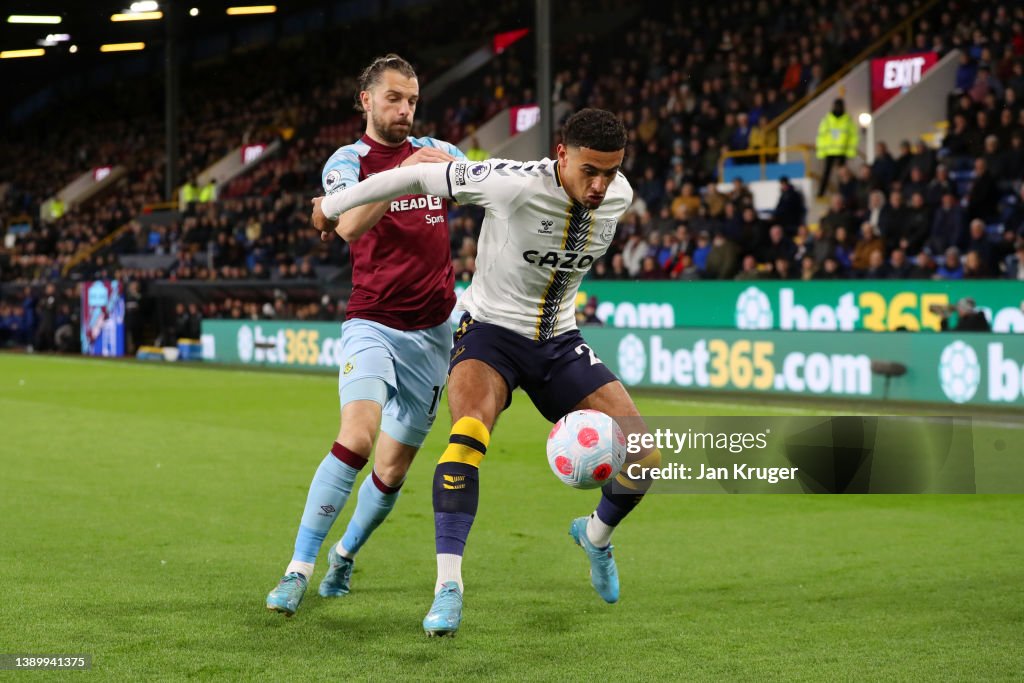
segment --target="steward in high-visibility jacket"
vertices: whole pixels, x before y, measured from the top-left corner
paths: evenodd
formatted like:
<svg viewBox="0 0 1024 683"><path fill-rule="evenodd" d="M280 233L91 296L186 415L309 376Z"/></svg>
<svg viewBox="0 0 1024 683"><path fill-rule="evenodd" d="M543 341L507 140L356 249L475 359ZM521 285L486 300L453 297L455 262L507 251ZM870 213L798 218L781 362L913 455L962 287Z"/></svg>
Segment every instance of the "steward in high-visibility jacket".
<svg viewBox="0 0 1024 683"><path fill-rule="evenodd" d="M201 203L208 203L216 200L217 196L217 184L215 179L210 179L207 184L202 187L199 191L198 200Z"/></svg>
<svg viewBox="0 0 1024 683"><path fill-rule="evenodd" d="M838 166L845 166L847 159L855 157L857 153L858 135L857 126L846 112L844 102L841 98L834 101L832 111L825 116L820 123L816 140L816 151L818 159L824 160L824 167L819 186L817 196L821 197L827 190L833 167Z"/></svg>
<svg viewBox="0 0 1024 683"><path fill-rule="evenodd" d="M817 158L838 157L853 158L856 154L858 139L858 130L856 124L845 110L845 105L842 99L836 99L833 108L820 122L816 141Z"/></svg>
<svg viewBox="0 0 1024 683"><path fill-rule="evenodd" d="M191 203L198 201L199 197L199 189L196 184L195 179L193 178L186 182L180 189L179 198L180 204L184 207Z"/></svg>

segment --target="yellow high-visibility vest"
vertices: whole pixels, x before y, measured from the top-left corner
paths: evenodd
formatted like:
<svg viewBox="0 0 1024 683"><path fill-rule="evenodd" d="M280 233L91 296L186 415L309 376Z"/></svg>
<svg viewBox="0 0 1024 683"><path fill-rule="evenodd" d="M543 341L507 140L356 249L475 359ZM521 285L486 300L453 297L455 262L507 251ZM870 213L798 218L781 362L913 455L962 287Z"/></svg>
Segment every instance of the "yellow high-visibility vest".
<svg viewBox="0 0 1024 683"><path fill-rule="evenodd" d="M180 194L180 199L181 203L186 204L192 203L198 200L199 196L199 191L197 187L190 183L186 183L181 187Z"/></svg>
<svg viewBox="0 0 1024 683"><path fill-rule="evenodd" d="M199 192L199 201L203 203L214 201L216 198L216 183L209 183L203 187Z"/></svg>
<svg viewBox="0 0 1024 683"><path fill-rule="evenodd" d="M819 126L816 142L816 152L819 159L831 156L843 156L849 158L856 156L858 137L857 127L847 112L838 118L830 111L822 120Z"/></svg>

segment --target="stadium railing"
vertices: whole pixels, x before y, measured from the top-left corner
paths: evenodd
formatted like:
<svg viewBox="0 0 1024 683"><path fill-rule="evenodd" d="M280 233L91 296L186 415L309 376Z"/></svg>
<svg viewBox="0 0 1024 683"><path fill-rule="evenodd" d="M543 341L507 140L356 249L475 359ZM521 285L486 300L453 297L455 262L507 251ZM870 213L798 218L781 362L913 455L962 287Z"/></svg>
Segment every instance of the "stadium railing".
<svg viewBox="0 0 1024 683"><path fill-rule="evenodd" d="M777 180L782 176L787 176L793 178L804 177L810 173L811 165L811 148L806 145L791 145L783 147L767 147L733 151L728 149L721 154L718 165L718 177L723 182L728 182L725 173L728 161L735 159L742 159L752 157L758 157L759 180ZM774 161L769 161L769 157L777 159L781 153L794 153L801 157L802 161L781 163ZM741 174L745 182L751 182L747 174ZM769 170L769 163L775 168Z"/></svg>
<svg viewBox="0 0 1024 683"><path fill-rule="evenodd" d="M68 260L61 269L61 273L63 277L67 277L74 267L90 259L101 250L112 244L131 227L131 222L129 221L111 232L102 239L93 244L82 245Z"/></svg>
<svg viewBox="0 0 1024 683"><path fill-rule="evenodd" d="M806 94L778 116L767 124L767 129L774 132L790 117L829 88L859 64L873 55L890 42L894 36L901 32L908 32L907 44L911 43L910 36L914 22L937 5L940 0L928 0L928 1L858 54L829 77L822 81L815 90Z"/></svg>

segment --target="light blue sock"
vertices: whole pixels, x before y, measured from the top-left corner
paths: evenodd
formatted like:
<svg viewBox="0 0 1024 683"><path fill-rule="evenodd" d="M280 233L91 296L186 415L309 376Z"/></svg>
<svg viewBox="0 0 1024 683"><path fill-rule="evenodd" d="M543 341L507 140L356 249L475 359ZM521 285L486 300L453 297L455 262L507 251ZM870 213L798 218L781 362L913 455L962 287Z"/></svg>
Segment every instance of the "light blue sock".
<svg viewBox="0 0 1024 683"><path fill-rule="evenodd" d="M342 461L333 451L340 448L345 451L346 461L365 464L365 460L356 456L336 443L332 452L327 455L320 465L311 483L299 529L296 537L293 561L314 563L322 545L333 523L348 499L361 466L355 467Z"/></svg>
<svg viewBox="0 0 1024 683"><path fill-rule="evenodd" d="M400 494L400 487L389 487L378 478L374 471L364 479L358 493L356 508L341 541L341 545L349 557L354 557L373 532L383 521L394 507Z"/></svg>

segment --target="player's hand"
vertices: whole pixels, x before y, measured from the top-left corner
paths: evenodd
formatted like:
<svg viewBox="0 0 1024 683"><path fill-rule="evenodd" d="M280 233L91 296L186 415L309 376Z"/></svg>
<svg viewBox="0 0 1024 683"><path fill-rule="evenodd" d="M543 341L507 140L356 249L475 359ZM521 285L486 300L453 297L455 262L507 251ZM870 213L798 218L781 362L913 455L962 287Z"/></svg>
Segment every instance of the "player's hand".
<svg viewBox="0 0 1024 683"><path fill-rule="evenodd" d="M418 150L412 155L404 160L399 166L402 167L420 163L446 163L456 160L453 156L439 149L430 147L423 147Z"/></svg>
<svg viewBox="0 0 1024 683"><path fill-rule="evenodd" d="M321 241L327 242L332 236L337 225L337 221L330 221L323 212L321 206L324 197L317 197L312 199L313 208L311 213L310 222L312 226L321 232Z"/></svg>

